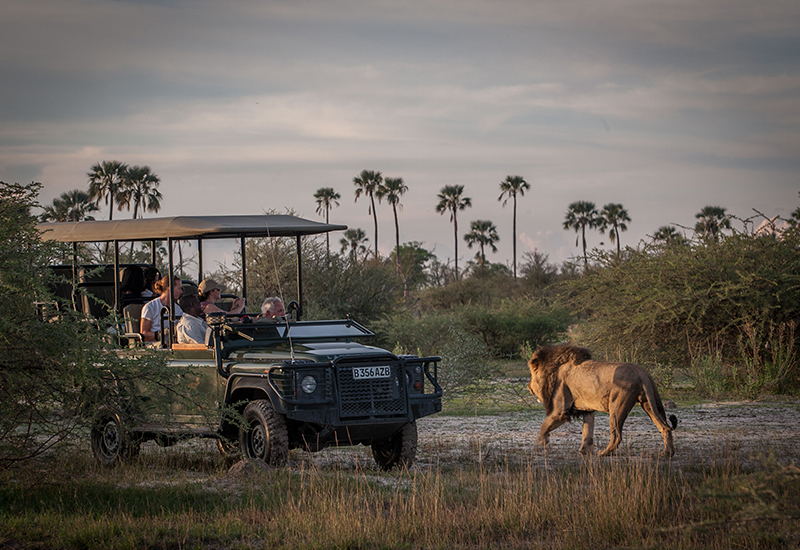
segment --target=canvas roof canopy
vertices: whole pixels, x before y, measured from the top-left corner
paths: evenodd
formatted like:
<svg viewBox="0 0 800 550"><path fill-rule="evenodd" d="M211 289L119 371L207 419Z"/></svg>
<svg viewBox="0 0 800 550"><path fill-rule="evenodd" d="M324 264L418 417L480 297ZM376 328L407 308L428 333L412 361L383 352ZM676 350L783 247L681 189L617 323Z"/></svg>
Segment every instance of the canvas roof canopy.
<svg viewBox="0 0 800 550"><path fill-rule="evenodd" d="M288 215L230 215L228 216L179 216L159 218L40 223L36 226L42 233L42 239L67 242L147 241L151 240L182 239L230 238L249 237L281 237L311 235L347 229L345 225L327 224Z"/></svg>

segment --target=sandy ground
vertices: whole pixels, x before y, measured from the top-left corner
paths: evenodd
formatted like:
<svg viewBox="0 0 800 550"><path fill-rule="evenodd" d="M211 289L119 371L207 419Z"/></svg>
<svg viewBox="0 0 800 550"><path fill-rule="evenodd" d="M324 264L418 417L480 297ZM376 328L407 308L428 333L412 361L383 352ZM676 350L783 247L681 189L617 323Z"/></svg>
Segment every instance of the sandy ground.
<svg viewBox="0 0 800 550"><path fill-rule="evenodd" d="M582 422L574 421L560 427L553 432L546 451L535 442L544 416L542 409L532 411L493 416L459 417L440 414L418 420L419 446L415 468L453 467L472 462L494 463L508 461L534 461L544 467L553 467L583 460L579 452ZM782 463L800 463L800 400L706 403L669 410L667 414L676 414L679 423L674 435L676 455L671 461L678 466L694 466L733 454L746 463L772 451ZM626 422L618 456L658 455L663 447L661 436L643 410L636 408ZM358 448L328 449L314 454L295 451L291 453L290 466L308 466L348 469L358 467L370 468L372 460L368 449ZM597 413L595 425L595 452L604 448L609 438L608 415Z"/></svg>

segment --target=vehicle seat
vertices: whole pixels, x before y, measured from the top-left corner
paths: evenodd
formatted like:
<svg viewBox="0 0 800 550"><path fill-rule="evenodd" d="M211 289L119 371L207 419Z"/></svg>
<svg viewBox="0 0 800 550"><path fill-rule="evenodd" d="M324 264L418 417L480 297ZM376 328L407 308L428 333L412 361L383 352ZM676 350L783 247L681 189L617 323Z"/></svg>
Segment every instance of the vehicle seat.
<svg viewBox="0 0 800 550"><path fill-rule="evenodd" d="M124 326L125 332L124 337L135 342L143 342L143 338L140 332L140 328L141 314L144 304L138 303L134 303L124 307L123 312Z"/></svg>

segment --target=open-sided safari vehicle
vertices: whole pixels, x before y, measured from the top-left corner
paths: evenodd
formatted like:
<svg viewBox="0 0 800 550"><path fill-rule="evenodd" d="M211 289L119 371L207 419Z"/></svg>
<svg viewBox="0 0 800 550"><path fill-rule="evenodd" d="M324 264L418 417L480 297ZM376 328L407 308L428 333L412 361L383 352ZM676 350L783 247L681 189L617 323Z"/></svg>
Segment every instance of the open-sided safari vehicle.
<svg viewBox="0 0 800 550"><path fill-rule="evenodd" d="M315 451L334 445L369 445L377 464L384 469L410 465L415 458L417 442L416 419L440 411L442 391L437 379L439 357L397 356L385 350L358 342L374 334L353 320L303 321L301 237L347 228L285 215L256 215L252 216L193 216L132 220L39 224L44 239L70 243L108 243L113 246L114 264L105 270L113 274L108 281L82 280L77 265L57 267L71 274L72 286L85 285L80 300L71 300L78 308L88 294L102 295L107 304L119 304L120 243L151 241L155 265L155 241L166 241L170 282L174 272L172 249L176 240L197 240L199 273L202 277L202 242L209 239L234 238L241 243L241 255L245 255L245 239L252 237L295 237L297 246L298 301L292 305L293 318L273 323L241 322L242 315L208 315L213 336L207 344L179 344L174 341L175 307L165 308L158 353L166 353L176 395L192 394L191 406L184 401L166 404L170 414L154 415L150 397L119 383L115 387L126 407L125 413L99 410L91 434L93 454L100 462L111 465L138 452L139 444L153 439L164 446L189 437L217 438L222 452L233 452L238 446L245 457L262 459L275 467L286 463L289 449L300 448ZM128 333L128 345L119 350L133 361L142 353L136 333ZM247 296L246 260L242 257L242 296Z"/></svg>

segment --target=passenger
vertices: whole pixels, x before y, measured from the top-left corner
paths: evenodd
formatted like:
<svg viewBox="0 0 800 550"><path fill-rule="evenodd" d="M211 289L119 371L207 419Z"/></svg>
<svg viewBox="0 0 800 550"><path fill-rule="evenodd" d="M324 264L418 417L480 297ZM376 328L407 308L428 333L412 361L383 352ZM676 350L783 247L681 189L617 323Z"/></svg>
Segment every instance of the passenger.
<svg viewBox="0 0 800 550"><path fill-rule="evenodd" d="M156 341L156 333L161 330L161 310L166 307L169 308L169 277L164 277L155 284L155 291L159 293L158 297L145 304L142 310L140 325L140 331L145 341L150 342ZM182 286L181 279L175 275L173 282L173 300L179 299L182 294ZM175 305L175 317L182 315L182 311L179 305Z"/></svg>
<svg viewBox="0 0 800 550"><path fill-rule="evenodd" d="M153 297L157 295L154 288L156 282L161 279L161 275L158 269L152 266L148 266L144 271L145 287L141 294L142 297Z"/></svg>
<svg viewBox="0 0 800 550"><path fill-rule="evenodd" d="M183 314L176 326L177 339L178 343L184 343L207 344L210 329L205 321L202 317L203 313L198 296L194 295L183 295L179 301L179 305L183 312Z"/></svg>
<svg viewBox="0 0 800 550"><path fill-rule="evenodd" d="M257 319L262 321L271 320L282 320L285 316L285 309L282 300L278 297L267 297L264 301L261 307L261 313Z"/></svg>
<svg viewBox="0 0 800 550"><path fill-rule="evenodd" d="M244 310L246 302L244 298L236 298L233 302L230 311L226 312L214 304L219 299L223 288L212 279L205 279L200 284L198 288L199 297L201 302L201 306L204 313L221 312L232 314L239 314Z"/></svg>
<svg viewBox="0 0 800 550"><path fill-rule="evenodd" d="M143 270L139 266L133 265L125 268L122 273L120 285L120 293L119 306L121 310L130 303L137 302L143 297L142 293L145 289L145 279Z"/></svg>

